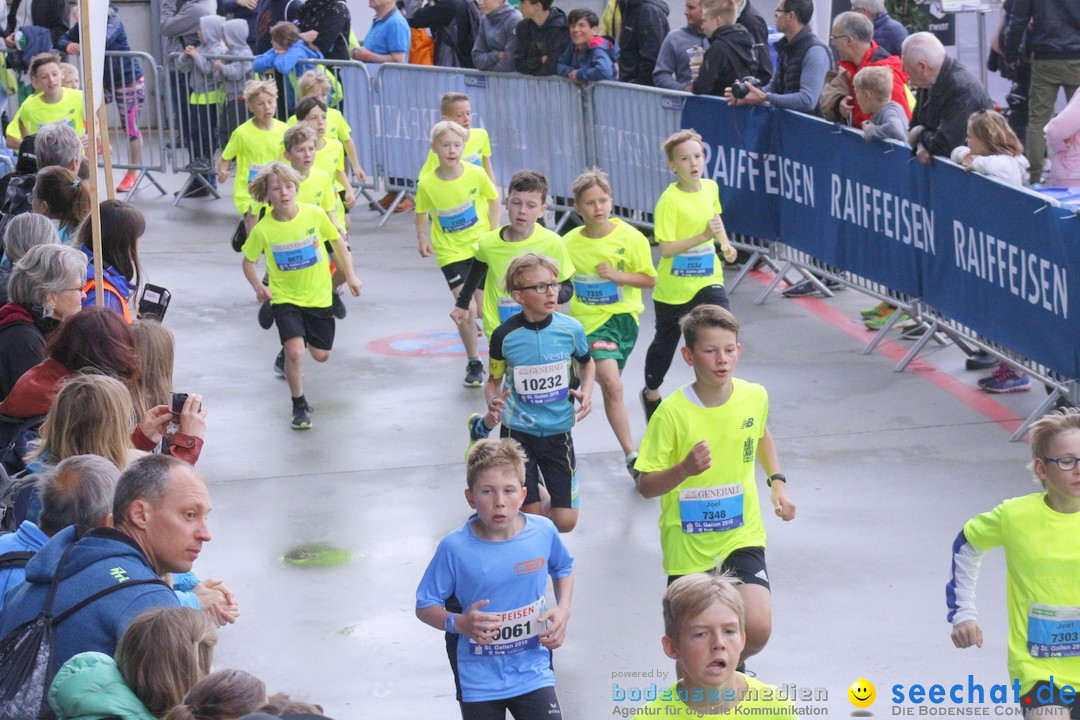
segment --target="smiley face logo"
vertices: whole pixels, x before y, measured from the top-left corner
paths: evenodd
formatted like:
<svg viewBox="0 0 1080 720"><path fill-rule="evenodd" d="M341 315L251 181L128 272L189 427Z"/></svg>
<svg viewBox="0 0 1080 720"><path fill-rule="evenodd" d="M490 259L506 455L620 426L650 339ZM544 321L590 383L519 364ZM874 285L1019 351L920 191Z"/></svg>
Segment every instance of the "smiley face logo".
<svg viewBox="0 0 1080 720"><path fill-rule="evenodd" d="M876 690L873 684L866 679L860 678L849 687L848 692L848 698L853 705L858 708L867 708L872 704L876 698Z"/></svg>

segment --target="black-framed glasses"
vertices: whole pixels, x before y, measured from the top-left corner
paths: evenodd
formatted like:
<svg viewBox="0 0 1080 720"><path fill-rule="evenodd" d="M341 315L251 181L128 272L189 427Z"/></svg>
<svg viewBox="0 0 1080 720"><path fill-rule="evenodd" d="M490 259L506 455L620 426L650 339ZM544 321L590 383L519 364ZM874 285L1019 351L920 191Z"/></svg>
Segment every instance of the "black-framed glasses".
<svg viewBox="0 0 1080 720"><path fill-rule="evenodd" d="M1080 459L1080 458L1072 456L1063 456L1059 457L1047 457L1043 458L1045 462L1049 462L1055 464L1061 471L1071 471L1075 469Z"/></svg>
<svg viewBox="0 0 1080 720"><path fill-rule="evenodd" d="M774 10L774 15L778 17L779 15L787 13L792 11L790 11L779 7Z"/></svg>
<svg viewBox="0 0 1080 720"><path fill-rule="evenodd" d="M531 290L532 291L539 295L546 294L552 292L558 292L561 287L561 283L557 282L542 284L516 288L519 291Z"/></svg>
<svg viewBox="0 0 1080 720"><path fill-rule="evenodd" d="M850 35L848 34L843 34L839 35L831 35L829 36L830 42L834 42L837 40L844 38L850 37Z"/></svg>

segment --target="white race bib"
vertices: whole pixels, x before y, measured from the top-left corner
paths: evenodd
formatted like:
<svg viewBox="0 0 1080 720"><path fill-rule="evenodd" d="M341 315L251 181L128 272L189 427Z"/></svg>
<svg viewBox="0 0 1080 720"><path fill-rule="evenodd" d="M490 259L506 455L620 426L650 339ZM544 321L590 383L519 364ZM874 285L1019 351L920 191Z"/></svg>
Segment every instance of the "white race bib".
<svg viewBox="0 0 1080 720"><path fill-rule="evenodd" d="M544 365L518 366L513 368L515 393L525 404L544 404L567 399L569 384L569 363L564 360Z"/></svg>
<svg viewBox="0 0 1080 720"><path fill-rule="evenodd" d="M539 635L547 624L539 622L539 618L546 610L546 599L542 597L527 606L500 613L500 623L497 635L491 644L478 644L471 640L471 655L495 656L516 654L527 649L539 647Z"/></svg>

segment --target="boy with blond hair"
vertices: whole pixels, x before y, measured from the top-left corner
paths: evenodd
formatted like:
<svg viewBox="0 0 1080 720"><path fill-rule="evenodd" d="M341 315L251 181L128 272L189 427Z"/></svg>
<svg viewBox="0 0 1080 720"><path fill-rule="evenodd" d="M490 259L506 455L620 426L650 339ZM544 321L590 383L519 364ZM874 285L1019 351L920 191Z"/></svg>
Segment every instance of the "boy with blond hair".
<svg viewBox="0 0 1080 720"><path fill-rule="evenodd" d="M427 568L416 592L416 615L421 621L446 633L446 645L463 720L503 719L508 709L515 718L562 717L551 662L551 651L563 645L573 592L573 559L549 519L519 512L524 499L525 457L517 442L507 439L481 441L472 448L466 462L466 500L475 512L463 525L443 538ZM556 606L548 610L546 596L547 576L552 578Z"/></svg>
<svg viewBox="0 0 1080 720"><path fill-rule="evenodd" d="M635 467L639 471L638 490L644 498L660 497L660 544L669 584L684 575L720 568L730 571L744 583L739 588L746 604L745 643L738 658L742 661L763 649L771 633L771 588L765 561L765 530L758 501L754 459L764 468L775 514L786 521L794 519L796 508L787 493L787 478L782 475L773 437L767 426L768 394L762 386L733 377L741 349L738 339L739 324L728 310L714 305L700 305L680 320L685 342L682 358L694 369L695 381L672 393L660 404L647 428Z"/></svg>
<svg viewBox="0 0 1080 720"><path fill-rule="evenodd" d="M467 138L463 153L462 162L481 166L495 184L495 179L491 156L491 147L489 135L485 129L472 127L472 114L470 97L464 93L448 92L443 95L440 101L440 111L441 119L456 122L466 130ZM421 178L435 169L438 165L438 157L430 150L424 165L418 174Z"/></svg>
<svg viewBox="0 0 1080 720"><path fill-rule="evenodd" d="M893 85L892 71L888 67L876 66L868 66L858 71L854 77L853 84L858 105L871 117L862 124L864 139L868 142L887 138L903 142L907 141L908 120L903 107L891 98Z"/></svg>
<svg viewBox="0 0 1080 720"><path fill-rule="evenodd" d="M362 285L353 268L351 255L342 235L324 211L315 206L296 202L297 189L301 183L300 174L284 163L275 161L268 164L250 184L250 195L254 202L268 204L269 208L252 230L242 248L244 274L260 302L270 301L273 320L277 326L284 354L284 372L292 398L292 428L298 430L311 429L311 407L304 396L302 363L306 350L317 363L329 360L335 333L335 320L331 309L332 283L328 256L323 244L330 243L353 296L359 296ZM269 286L263 284L255 264L260 255L265 255Z"/></svg>
<svg viewBox="0 0 1080 720"><path fill-rule="evenodd" d="M728 574L696 573L679 578L668 587L663 599L664 634L662 644L665 654L676 661L681 671L680 679L647 707L663 717L698 718L715 714L733 717L740 715L765 715L783 720L798 720L790 700L781 699L781 691L735 669L746 641L745 620L746 610L738 579Z"/></svg>
<svg viewBox="0 0 1080 720"><path fill-rule="evenodd" d="M245 85L244 96L248 109L254 116L235 129L221 154L218 166L218 182L225 183L229 176L229 165L231 160L236 159L237 167L233 196L234 205L244 221L246 231L250 232L258 220L259 207L247 190L249 185L268 163L275 161L281 156L283 139L287 126L274 117L277 101L277 89L271 80L251 80Z"/></svg>
<svg viewBox="0 0 1080 720"><path fill-rule="evenodd" d="M420 177L416 194L415 226L420 257L434 256L454 297L459 299L465 280L469 275L479 238L499 224L498 192L490 178L481 167L461 162L469 133L455 121L442 120L431 129L431 148L438 158L438 165L431 173ZM483 381L483 367L479 357L474 315L470 309L474 287L465 299L466 311L472 319L466 323L458 323L457 327L468 358L464 386L481 388Z"/></svg>
<svg viewBox="0 0 1080 720"><path fill-rule="evenodd" d="M341 112L331 105L331 95L332 85L326 73L319 67L305 72L299 79L298 87L300 98L315 97L321 100L327 105L326 114L326 136L335 139L341 143L351 168L358 181L363 182L367 176L360 163L357 149L351 134L351 127ZM294 113L285 122L291 126L295 125L298 121Z"/></svg>

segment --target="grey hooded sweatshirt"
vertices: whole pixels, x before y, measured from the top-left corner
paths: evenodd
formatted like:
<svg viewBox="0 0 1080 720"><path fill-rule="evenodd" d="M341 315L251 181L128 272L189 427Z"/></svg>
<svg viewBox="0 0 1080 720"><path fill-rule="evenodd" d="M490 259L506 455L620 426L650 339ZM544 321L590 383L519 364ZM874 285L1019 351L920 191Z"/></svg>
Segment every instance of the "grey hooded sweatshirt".
<svg viewBox="0 0 1080 720"><path fill-rule="evenodd" d="M521 13L512 6L504 2L499 8L482 18L472 53L472 57L475 69L494 72L514 72L513 53L515 41L515 28L522 19ZM504 53L502 59L498 58L500 52Z"/></svg>

